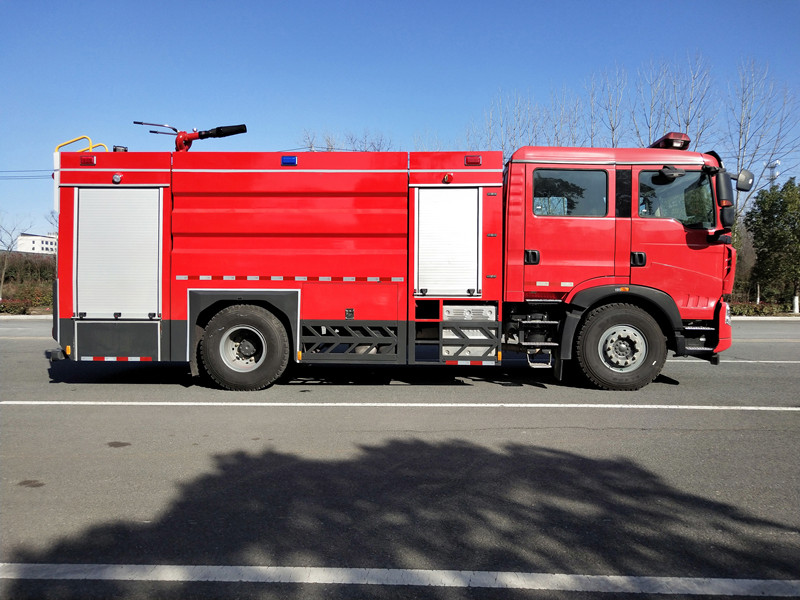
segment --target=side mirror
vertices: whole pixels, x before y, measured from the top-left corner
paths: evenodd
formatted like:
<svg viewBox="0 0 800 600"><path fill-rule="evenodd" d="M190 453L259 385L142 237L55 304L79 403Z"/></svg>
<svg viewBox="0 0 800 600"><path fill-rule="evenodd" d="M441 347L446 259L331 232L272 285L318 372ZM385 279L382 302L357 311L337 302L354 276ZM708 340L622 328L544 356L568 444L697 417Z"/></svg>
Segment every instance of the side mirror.
<svg viewBox="0 0 800 600"><path fill-rule="evenodd" d="M717 202L718 206L723 207L733 206L734 200L733 191L730 174L724 170L720 170L716 176L716 182Z"/></svg>
<svg viewBox="0 0 800 600"><path fill-rule="evenodd" d="M737 181L736 186L737 190L745 192L749 191L752 187L754 181L754 177L752 173L747 169L743 169L738 175L736 179Z"/></svg>

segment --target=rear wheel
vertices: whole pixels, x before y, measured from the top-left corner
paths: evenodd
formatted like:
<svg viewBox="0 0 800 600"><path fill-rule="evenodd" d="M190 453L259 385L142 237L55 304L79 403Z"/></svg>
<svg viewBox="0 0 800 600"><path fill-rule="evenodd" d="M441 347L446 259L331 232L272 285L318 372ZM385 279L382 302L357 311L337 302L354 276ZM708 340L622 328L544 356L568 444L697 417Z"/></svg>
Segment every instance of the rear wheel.
<svg viewBox="0 0 800 600"><path fill-rule="evenodd" d="M610 304L593 310L588 315L579 333L576 344L576 352L581 371L593 383L602 389L625 391L638 389L650 383L661 371L666 359L666 339L657 322L641 308L626 304Z"/></svg>
<svg viewBox="0 0 800 600"><path fill-rule="evenodd" d="M208 324L200 344L200 354L205 372L220 386L229 390L242 391L259 390L273 383L283 372L288 364L289 344L287 333L280 321L271 313L262 307L250 305L235 305L223 309L214 316Z"/></svg>

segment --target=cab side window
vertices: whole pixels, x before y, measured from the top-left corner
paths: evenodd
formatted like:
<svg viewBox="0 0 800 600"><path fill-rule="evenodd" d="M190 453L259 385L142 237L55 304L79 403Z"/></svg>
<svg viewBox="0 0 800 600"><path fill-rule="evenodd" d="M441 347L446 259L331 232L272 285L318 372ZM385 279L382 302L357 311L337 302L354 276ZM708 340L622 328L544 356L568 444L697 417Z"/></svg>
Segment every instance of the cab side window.
<svg viewBox="0 0 800 600"><path fill-rule="evenodd" d="M666 177L663 171L642 171L639 176L639 216L645 218L661 218L677 220L687 228L708 229L715 227L714 205L709 177L706 173L698 171L688 171L678 176Z"/></svg>
<svg viewBox="0 0 800 600"><path fill-rule="evenodd" d="M535 169L533 180L533 213L538 216L598 217L606 215L608 210L608 176L606 171L540 169Z"/></svg>

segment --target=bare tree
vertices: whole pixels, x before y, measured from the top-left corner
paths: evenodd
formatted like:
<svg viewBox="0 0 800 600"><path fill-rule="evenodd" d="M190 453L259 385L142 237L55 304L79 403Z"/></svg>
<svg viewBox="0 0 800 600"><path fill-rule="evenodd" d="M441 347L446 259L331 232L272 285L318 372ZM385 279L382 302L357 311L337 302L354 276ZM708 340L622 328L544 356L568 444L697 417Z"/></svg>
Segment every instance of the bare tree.
<svg viewBox="0 0 800 600"><path fill-rule="evenodd" d="M622 67L616 66L614 72L606 72L601 75L598 92L598 99L599 119L607 133L608 146L614 148L619 147L625 133L625 105L627 90L627 73Z"/></svg>
<svg viewBox="0 0 800 600"><path fill-rule="evenodd" d="M13 249L19 235L27 230L31 227L31 222L24 223L20 220L10 221L3 218L0 222L0 254L2 254L2 264L0 267L0 300L2 300L2 293L9 257Z"/></svg>
<svg viewBox="0 0 800 600"><path fill-rule="evenodd" d="M552 146L582 146L586 143L588 136L586 134L583 104L579 96L572 93L564 86L560 92L551 96L551 101L548 110L539 110L539 121L543 123L541 134L546 144Z"/></svg>
<svg viewBox="0 0 800 600"><path fill-rule="evenodd" d="M48 233L52 234L57 235L59 230L59 215L58 211L54 210L50 210L46 218L47 221L50 226Z"/></svg>
<svg viewBox="0 0 800 600"><path fill-rule="evenodd" d="M306 129L303 133L302 147L310 152L314 152L317 151L316 143L317 133Z"/></svg>
<svg viewBox="0 0 800 600"><path fill-rule="evenodd" d="M587 95L587 109L584 118L587 131L588 145L595 148L599 143L599 122L598 99L599 89L596 76L592 76L588 81L585 87L585 91Z"/></svg>
<svg viewBox="0 0 800 600"><path fill-rule="evenodd" d="M669 104L667 108L667 113L671 124L677 131L690 135L693 150L702 150L702 145L708 143L707 138L713 128L716 116L711 71L703 57L698 55L693 58L688 57L686 69L673 68L669 70Z"/></svg>
<svg viewBox="0 0 800 600"><path fill-rule="evenodd" d="M539 137L540 127L539 109L530 98L515 91L505 96L500 91L491 102L489 108L484 111L482 122L477 124L473 122L467 130L467 136L468 146L502 151L504 160L508 159L515 150L526 145L535 145Z"/></svg>
<svg viewBox="0 0 800 600"><path fill-rule="evenodd" d="M768 67L751 60L740 65L737 86L730 91L727 101L727 113L726 158L733 162L737 172L745 168L752 170L755 176L754 184L749 193L736 192L735 207L737 218L745 213L751 200L757 192L770 184L768 166L779 159L787 170L797 167L800 150L800 116L797 97L789 88L780 86L770 75Z"/></svg>
<svg viewBox="0 0 800 600"><path fill-rule="evenodd" d="M391 140L379 132L373 133L366 128L361 135L357 135L351 132L345 135L345 143L348 150L368 152L378 152L391 150L392 146Z"/></svg>
<svg viewBox="0 0 800 600"><path fill-rule="evenodd" d="M413 148L417 151L426 151L430 152L441 151L445 151L449 149L456 149L465 148L470 145L464 140L448 141L444 140L435 133L428 130L423 133L416 133L413 137Z"/></svg>
<svg viewBox="0 0 800 600"><path fill-rule="evenodd" d="M371 132L366 128L363 133L359 135L349 132L344 135L344 140L340 142L338 137L334 134L330 133L324 133L322 143L317 143L317 133L309 130L304 131L303 136L302 147L312 152L322 150L329 152L338 150L351 151L366 151L375 152L388 151L392 149L392 141L380 132L376 133Z"/></svg>
<svg viewBox="0 0 800 600"><path fill-rule="evenodd" d="M670 78L669 65L665 62L656 63L652 61L638 71L634 85L634 95L631 107L631 123L639 146L647 147L666 133L668 126L669 116L667 108L667 90Z"/></svg>

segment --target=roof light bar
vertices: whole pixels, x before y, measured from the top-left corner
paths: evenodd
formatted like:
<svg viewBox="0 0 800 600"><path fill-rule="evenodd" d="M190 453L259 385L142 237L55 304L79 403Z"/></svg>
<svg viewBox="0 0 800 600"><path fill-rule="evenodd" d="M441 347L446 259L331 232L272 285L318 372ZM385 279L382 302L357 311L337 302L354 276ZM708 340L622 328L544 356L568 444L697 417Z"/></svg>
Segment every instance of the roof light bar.
<svg viewBox="0 0 800 600"><path fill-rule="evenodd" d="M691 141L687 134L676 132L670 132L650 145L649 148L675 149L680 150L687 150Z"/></svg>

